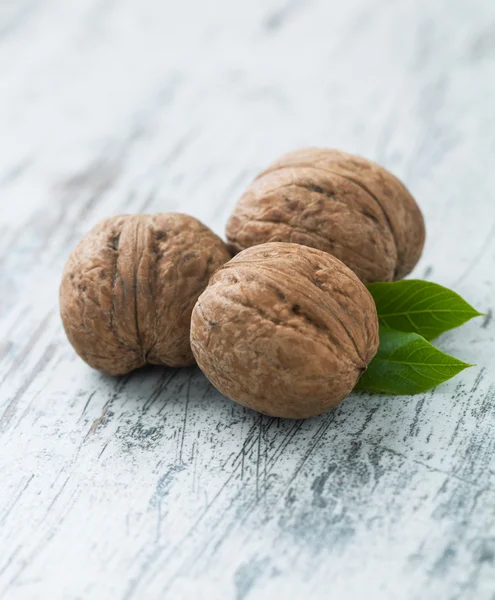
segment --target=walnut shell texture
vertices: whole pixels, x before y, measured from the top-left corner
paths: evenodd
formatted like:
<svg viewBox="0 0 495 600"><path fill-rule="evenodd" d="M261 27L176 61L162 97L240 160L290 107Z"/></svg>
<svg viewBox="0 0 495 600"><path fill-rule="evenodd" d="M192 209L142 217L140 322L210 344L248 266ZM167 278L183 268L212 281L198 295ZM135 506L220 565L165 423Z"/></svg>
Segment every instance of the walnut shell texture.
<svg viewBox="0 0 495 600"><path fill-rule="evenodd" d="M319 414L337 405L349 394L377 351L379 338L376 308L370 293L353 272L332 255L313 248L291 243L266 243L243 251L217 271L194 307L191 324L191 346L198 364L208 378L224 395L241 404L268 415L291 418L304 418Z"/></svg>
<svg viewBox="0 0 495 600"><path fill-rule="evenodd" d="M297 243L313 247L334 255L352 269L364 283L401 279L413 269L421 255L425 239L424 221L419 207L404 185L394 176L382 167L368 160L336 150L320 148L309 148L286 154L259 175L240 199L229 220L226 228L227 238L235 252L262 243L280 241Z"/></svg>
<svg viewBox="0 0 495 600"><path fill-rule="evenodd" d="M209 229L193 217L181 214L158 214L154 215L120 215L102 221L82 240L69 257L63 275L60 291L60 305L62 321L69 340L81 358L94 368L111 375L125 374L148 363L178 367L194 364L189 338L191 312L198 297L206 286L211 275L230 258L226 245Z"/></svg>

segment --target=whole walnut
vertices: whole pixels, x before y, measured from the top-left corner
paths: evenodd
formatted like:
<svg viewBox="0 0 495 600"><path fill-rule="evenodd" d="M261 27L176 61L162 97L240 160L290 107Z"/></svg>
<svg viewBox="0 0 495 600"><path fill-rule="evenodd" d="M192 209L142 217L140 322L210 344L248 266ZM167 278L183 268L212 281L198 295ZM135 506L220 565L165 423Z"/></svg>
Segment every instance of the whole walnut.
<svg viewBox="0 0 495 600"><path fill-rule="evenodd" d="M191 346L198 364L211 382L226 396L237 402L267 415L292 418L303 418L319 414L336 405L349 394L378 349L378 322L375 304L369 292L352 271L330 254L302 245L287 243L266 243L243 251L217 271L194 307L191 324Z"/></svg>
<svg viewBox="0 0 495 600"><path fill-rule="evenodd" d="M189 340L191 312L198 297L206 286L211 275L230 258L227 247L213 232L193 217L181 214L159 214L155 215L120 215L102 221L82 240L69 257L63 275L60 291L61 317L69 340L80 357L92 367L110 375L125 374L148 363L178 367L194 363Z"/></svg>
<svg viewBox="0 0 495 600"><path fill-rule="evenodd" d="M425 240L424 221L418 205L403 184L389 172L371 161L336 150L309 148L287 154L260 174L242 196L228 222L226 231L228 240L235 252L262 243L276 241L293 242L313 247L334 255L352 269L364 283L397 280L408 274L419 260Z"/></svg>

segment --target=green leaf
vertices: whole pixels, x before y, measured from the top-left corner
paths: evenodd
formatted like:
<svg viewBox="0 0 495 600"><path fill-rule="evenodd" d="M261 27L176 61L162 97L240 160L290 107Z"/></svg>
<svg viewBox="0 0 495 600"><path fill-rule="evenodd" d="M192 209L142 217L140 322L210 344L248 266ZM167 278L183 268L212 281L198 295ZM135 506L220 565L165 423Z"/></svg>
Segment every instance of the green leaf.
<svg viewBox="0 0 495 600"><path fill-rule="evenodd" d="M378 392L385 392L391 394L414 394L426 391L453 377L466 368L472 366L441 352L422 337L415 333L406 333L387 330L380 328L380 345L377 353L358 382L357 388Z"/></svg>
<svg viewBox="0 0 495 600"><path fill-rule="evenodd" d="M472 318L482 315L455 292L435 283L419 280L403 280L392 283L372 283L367 286L376 303L380 324L390 329L405 332L414 332L429 340L433 339L444 332L461 325Z"/></svg>

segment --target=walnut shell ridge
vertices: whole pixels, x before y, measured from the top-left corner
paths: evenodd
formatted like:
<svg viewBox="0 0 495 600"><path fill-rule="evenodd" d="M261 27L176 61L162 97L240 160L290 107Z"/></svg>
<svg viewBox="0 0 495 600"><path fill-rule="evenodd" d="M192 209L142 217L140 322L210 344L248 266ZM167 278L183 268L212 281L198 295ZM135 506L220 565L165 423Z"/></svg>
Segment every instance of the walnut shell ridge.
<svg viewBox="0 0 495 600"><path fill-rule="evenodd" d="M191 345L197 363L214 386L230 399L267 415L292 418L304 418L319 414L339 404L351 391L378 349L378 322L375 304L369 292L353 272L332 255L309 247L288 243L266 243L243 251L217 271L194 307L191 323Z"/></svg>
<svg viewBox="0 0 495 600"><path fill-rule="evenodd" d="M189 338L191 312L198 297L206 286L211 275L230 258L226 245L209 229L193 217L181 214L158 214L154 215L121 215L106 219L95 226L73 251L66 264L60 289L60 311L67 337L80 357L92 367L110 375L122 375L147 364L166 365L176 367L194 364Z"/></svg>
<svg viewBox="0 0 495 600"><path fill-rule="evenodd" d="M425 242L425 229L422 214L416 202L403 184L384 168L368 160L336 150L320 148L308 148L286 154L259 175L242 196L227 223L226 232L228 241L235 252L258 244L275 241L292 242L314 247L334 255L352 269L364 283L401 279L411 271L419 260Z"/></svg>

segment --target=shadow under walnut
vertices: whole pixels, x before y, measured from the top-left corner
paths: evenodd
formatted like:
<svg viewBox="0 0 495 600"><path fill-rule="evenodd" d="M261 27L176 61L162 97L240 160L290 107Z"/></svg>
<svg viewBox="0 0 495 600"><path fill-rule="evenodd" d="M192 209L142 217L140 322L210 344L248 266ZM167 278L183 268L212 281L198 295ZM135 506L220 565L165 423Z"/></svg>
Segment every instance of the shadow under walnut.
<svg viewBox="0 0 495 600"><path fill-rule="evenodd" d="M195 218L181 214L159 214L155 215L120 215L102 221L80 242L67 260L60 289L60 311L67 337L80 357L92 367L110 375L123 375L146 364L165 365L175 367L186 366L194 363L189 338L191 312L198 297L205 288L212 274L230 258L227 248L220 238Z"/></svg>

